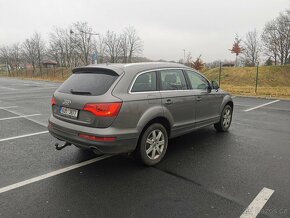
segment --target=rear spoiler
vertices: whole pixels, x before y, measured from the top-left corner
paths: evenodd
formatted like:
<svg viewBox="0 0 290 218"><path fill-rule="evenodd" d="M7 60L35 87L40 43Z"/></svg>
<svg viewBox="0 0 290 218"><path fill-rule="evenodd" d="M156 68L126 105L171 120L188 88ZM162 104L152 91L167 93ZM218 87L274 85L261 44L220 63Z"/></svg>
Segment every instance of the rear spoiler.
<svg viewBox="0 0 290 218"><path fill-rule="evenodd" d="M90 66L87 66L83 67L78 67L73 69L72 71L73 75L75 73L97 73L99 72L114 75L114 74L118 76L122 74L124 72L120 68L112 69L112 67L107 67L101 66L103 67Z"/></svg>

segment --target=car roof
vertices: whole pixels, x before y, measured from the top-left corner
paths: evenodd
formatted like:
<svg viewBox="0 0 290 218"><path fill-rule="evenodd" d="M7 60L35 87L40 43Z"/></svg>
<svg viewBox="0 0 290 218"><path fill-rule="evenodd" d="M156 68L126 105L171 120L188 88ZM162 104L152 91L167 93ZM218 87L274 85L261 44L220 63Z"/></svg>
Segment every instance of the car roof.
<svg viewBox="0 0 290 218"><path fill-rule="evenodd" d="M109 64L111 63L105 64L94 64L82 67L74 68L73 71L74 72L91 69L103 69L112 70L118 74L119 75L125 72L125 73L136 72L140 72L150 70L166 68L186 68L190 69L190 68L182 64L175 63L169 62L141 62L139 63L135 63L123 64L119 63Z"/></svg>

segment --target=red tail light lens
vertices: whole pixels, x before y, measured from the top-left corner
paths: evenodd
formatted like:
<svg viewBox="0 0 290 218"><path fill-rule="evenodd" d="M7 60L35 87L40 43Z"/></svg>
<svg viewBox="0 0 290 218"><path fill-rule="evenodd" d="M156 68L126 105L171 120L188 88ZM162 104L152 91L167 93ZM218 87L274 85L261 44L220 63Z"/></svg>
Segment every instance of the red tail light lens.
<svg viewBox="0 0 290 218"><path fill-rule="evenodd" d="M117 116L121 108L122 104L122 102L117 102L113 103L90 103L85 105L83 109L83 110L88 111L92 113L97 116L106 117L113 117Z"/></svg>
<svg viewBox="0 0 290 218"><path fill-rule="evenodd" d="M93 141L109 142L112 142L116 140L116 137L99 137L91 135L83 134L79 134L79 137Z"/></svg>
<svg viewBox="0 0 290 218"><path fill-rule="evenodd" d="M54 96L53 96L51 100L51 105L53 105L51 106L56 105L56 100Z"/></svg>

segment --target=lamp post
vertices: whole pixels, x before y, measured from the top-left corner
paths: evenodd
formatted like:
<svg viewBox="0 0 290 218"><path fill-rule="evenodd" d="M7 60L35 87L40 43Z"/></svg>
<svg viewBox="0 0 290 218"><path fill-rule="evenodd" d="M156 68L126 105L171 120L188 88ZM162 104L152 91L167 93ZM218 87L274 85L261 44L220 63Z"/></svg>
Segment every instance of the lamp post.
<svg viewBox="0 0 290 218"><path fill-rule="evenodd" d="M80 30L80 33L81 33L85 34L85 38L87 34L91 36L96 35L94 36L98 36L101 34L97 33L87 32L86 31ZM95 64L95 60L97 63L97 56L98 54L97 49L94 54L92 56L92 64ZM75 34L73 30L71 28L70 31L70 37L72 34L79 35L81 34L76 34Z"/></svg>
<svg viewBox="0 0 290 218"><path fill-rule="evenodd" d="M218 79L219 83L219 87L220 86L221 80L221 75L222 67L222 63L220 60L219 67L219 81Z"/></svg>

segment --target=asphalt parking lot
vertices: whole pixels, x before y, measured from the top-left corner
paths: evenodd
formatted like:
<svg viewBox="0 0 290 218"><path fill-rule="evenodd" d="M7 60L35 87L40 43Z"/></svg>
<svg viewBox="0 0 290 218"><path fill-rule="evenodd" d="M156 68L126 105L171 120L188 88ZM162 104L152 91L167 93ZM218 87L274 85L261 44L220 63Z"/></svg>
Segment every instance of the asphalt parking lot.
<svg viewBox="0 0 290 218"><path fill-rule="evenodd" d="M47 120L51 110L50 101L53 92L60 85L58 83L0 78L0 217L147 217L284 217L290 217L290 101L282 100L239 97L234 97L234 119L229 133L217 133L212 126L169 141L168 152L163 161L155 167L144 167L127 155L99 157L71 146L61 151L56 151L53 144L57 141L47 133Z"/></svg>

